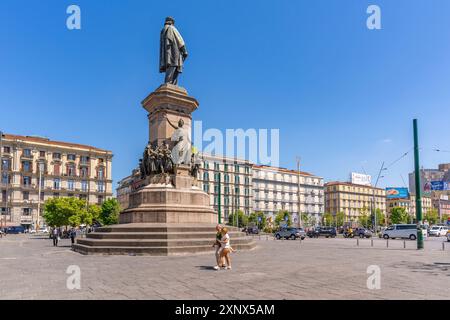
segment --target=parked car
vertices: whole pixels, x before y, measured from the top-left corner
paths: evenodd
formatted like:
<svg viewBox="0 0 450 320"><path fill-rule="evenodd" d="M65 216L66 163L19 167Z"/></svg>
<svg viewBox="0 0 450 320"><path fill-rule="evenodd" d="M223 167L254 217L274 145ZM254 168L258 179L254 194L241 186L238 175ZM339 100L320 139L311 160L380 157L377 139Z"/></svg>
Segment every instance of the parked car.
<svg viewBox="0 0 450 320"><path fill-rule="evenodd" d="M327 238L331 237L332 238L336 237L337 232L335 227L327 227L323 226L325 227L316 227L315 229L308 231L307 236L311 238L313 238L313 237L317 238L320 236L324 236Z"/></svg>
<svg viewBox="0 0 450 320"><path fill-rule="evenodd" d="M392 225L385 229L382 233L382 237L385 239L393 238L391 239L400 238L408 238L411 240L416 240L417 236L417 225L413 224L394 224L396 225Z"/></svg>
<svg viewBox="0 0 450 320"><path fill-rule="evenodd" d="M22 226L11 226L13 227L9 227L6 229L6 233L9 234L21 234L25 233L25 228Z"/></svg>
<svg viewBox="0 0 450 320"><path fill-rule="evenodd" d="M448 231L448 227L446 226L438 225L434 225L436 226L432 226L429 231L429 236L446 236Z"/></svg>
<svg viewBox="0 0 450 320"><path fill-rule="evenodd" d="M276 239L278 239L278 240L282 238L290 239L294 240L298 238L301 238L301 240L305 240L306 234L302 228L297 228L289 227L287 228L282 228L278 231L275 234Z"/></svg>
<svg viewBox="0 0 450 320"><path fill-rule="evenodd" d="M46 228L40 228L38 232L41 233L49 233L49 230Z"/></svg>
<svg viewBox="0 0 450 320"><path fill-rule="evenodd" d="M254 226L253 227L249 227L245 229L247 230L245 232L248 234L259 234L259 230L258 227Z"/></svg>
<svg viewBox="0 0 450 320"><path fill-rule="evenodd" d="M358 228L354 230L354 235L359 237L362 238L368 238L372 237L372 233L369 229L363 228Z"/></svg>
<svg viewBox="0 0 450 320"><path fill-rule="evenodd" d="M450 242L450 230L448 230L447 233L446 238L447 236L447 242Z"/></svg>

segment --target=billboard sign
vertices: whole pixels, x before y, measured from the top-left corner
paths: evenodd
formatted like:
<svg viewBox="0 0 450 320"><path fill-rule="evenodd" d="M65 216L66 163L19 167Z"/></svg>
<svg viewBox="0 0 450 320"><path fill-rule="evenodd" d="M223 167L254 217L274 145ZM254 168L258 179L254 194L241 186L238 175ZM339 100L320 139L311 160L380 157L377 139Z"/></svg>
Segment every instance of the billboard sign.
<svg viewBox="0 0 450 320"><path fill-rule="evenodd" d="M432 181L428 183L430 184L425 184L424 192L425 191L442 191L449 190L448 182L444 181Z"/></svg>
<svg viewBox="0 0 450 320"><path fill-rule="evenodd" d="M390 187L386 188L386 196L388 199L399 198L408 198L409 196L408 188L401 188L393 187Z"/></svg>
<svg viewBox="0 0 450 320"><path fill-rule="evenodd" d="M351 183L356 184L362 185L366 185L370 186L371 184L371 177L370 175L352 172L350 175L350 177Z"/></svg>

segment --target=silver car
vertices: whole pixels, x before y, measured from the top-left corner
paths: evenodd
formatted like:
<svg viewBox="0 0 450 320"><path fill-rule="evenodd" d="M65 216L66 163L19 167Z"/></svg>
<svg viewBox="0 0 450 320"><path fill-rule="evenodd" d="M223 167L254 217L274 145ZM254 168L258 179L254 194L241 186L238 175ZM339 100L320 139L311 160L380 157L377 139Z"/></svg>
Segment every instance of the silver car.
<svg viewBox="0 0 450 320"><path fill-rule="evenodd" d="M276 239L280 239L283 238L295 240L295 239L300 238L303 240L305 239L306 235L305 231L301 228L287 227L289 228L282 228L278 231L275 234Z"/></svg>

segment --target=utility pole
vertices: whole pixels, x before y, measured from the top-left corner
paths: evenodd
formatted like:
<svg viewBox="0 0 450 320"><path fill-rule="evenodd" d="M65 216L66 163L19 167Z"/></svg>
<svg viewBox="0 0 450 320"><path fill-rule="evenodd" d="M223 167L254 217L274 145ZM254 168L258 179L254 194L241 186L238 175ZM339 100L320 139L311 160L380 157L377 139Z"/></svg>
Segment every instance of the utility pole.
<svg viewBox="0 0 450 320"><path fill-rule="evenodd" d="M424 249L423 236L421 229L422 221L422 202L420 174L419 167L420 169L419 160L419 151L418 134L417 119L414 119L413 122L414 144L414 154L415 176L416 202L416 215L417 231L418 229L417 236L417 249Z"/></svg>
<svg viewBox="0 0 450 320"><path fill-rule="evenodd" d="M300 192L300 185L301 187L300 178L300 157L297 157L297 162L298 180L298 217L298 226L299 228L302 227L302 219L301 214L302 216L301 209Z"/></svg>
<svg viewBox="0 0 450 320"><path fill-rule="evenodd" d="M374 230L376 235L377 233L377 221L375 203L375 191L377 187L377 185L381 176L381 172L387 168L384 168L384 164L385 162L383 161L376 180L375 186L374 186L372 194L373 194L372 201L372 206L374 218Z"/></svg>

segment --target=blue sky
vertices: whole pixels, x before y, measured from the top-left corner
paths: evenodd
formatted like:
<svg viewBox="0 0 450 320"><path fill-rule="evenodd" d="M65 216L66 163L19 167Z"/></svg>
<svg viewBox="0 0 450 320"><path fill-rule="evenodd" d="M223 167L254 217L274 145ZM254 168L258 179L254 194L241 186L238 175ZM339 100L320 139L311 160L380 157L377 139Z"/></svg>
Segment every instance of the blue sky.
<svg viewBox="0 0 450 320"><path fill-rule="evenodd" d="M302 169L324 177L326 181L347 179L350 171L364 171L375 176L382 162L390 163L412 148L412 119L417 117L419 121L422 166L435 168L438 163L450 162L450 152L434 152L434 147L450 151L449 127L450 115L450 1L446 0L326 0L258 0L198 1L92 0L3 0L0 5L0 130L9 133L46 136L51 139L89 144L114 151L113 176L115 183L135 167L148 138L146 111L139 105L142 99L161 84L164 75L158 73L159 33L166 15L172 15L187 44L190 55L179 83L201 102L193 116L195 120L202 120L204 129L211 128L280 128L280 165L294 169L297 154L302 158ZM379 186L403 186L401 174L407 183L407 175L414 167L411 153L384 172ZM82 12L82 30L69 31L66 27L66 8L73 3L79 5ZM371 31L366 28L366 10L369 4L379 4L382 14L382 30Z"/></svg>

